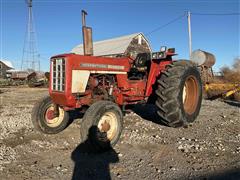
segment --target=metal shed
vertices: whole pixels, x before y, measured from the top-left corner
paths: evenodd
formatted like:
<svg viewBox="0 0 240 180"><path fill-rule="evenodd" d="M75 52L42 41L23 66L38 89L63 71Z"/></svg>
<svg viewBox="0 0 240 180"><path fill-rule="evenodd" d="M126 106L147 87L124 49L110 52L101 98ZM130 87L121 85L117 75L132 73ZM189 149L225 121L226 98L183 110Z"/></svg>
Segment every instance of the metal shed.
<svg viewBox="0 0 240 180"><path fill-rule="evenodd" d="M93 55L96 56L116 57L129 56L134 56L139 53L151 53L152 51L149 43L145 36L141 33L135 33L133 34L127 35L115 38L100 41L94 42L93 43ZM83 55L83 44L80 44L72 49L70 53L81 54Z"/></svg>
<svg viewBox="0 0 240 180"><path fill-rule="evenodd" d="M7 70L14 69L14 68L11 62L9 61L4 60L0 60L0 78L5 78L6 76L6 74Z"/></svg>

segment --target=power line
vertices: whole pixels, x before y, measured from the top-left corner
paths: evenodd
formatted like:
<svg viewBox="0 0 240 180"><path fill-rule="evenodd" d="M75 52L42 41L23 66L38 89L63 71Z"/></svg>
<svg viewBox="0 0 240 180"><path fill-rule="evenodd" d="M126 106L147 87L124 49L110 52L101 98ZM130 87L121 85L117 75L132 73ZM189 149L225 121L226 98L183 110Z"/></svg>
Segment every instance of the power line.
<svg viewBox="0 0 240 180"><path fill-rule="evenodd" d="M160 26L152 30L145 34L145 36L148 36L166 27L171 24L175 23L176 21L180 20L185 17L187 16L187 12L183 12L185 13L173 19L167 23ZM208 16L206 15L213 16L225 16L240 15L240 13L223 13L219 14L215 13L191 13L191 15L201 15ZM106 50L106 52L109 51L111 51L122 47L125 46L126 43L124 43L115 48L108 50Z"/></svg>
<svg viewBox="0 0 240 180"><path fill-rule="evenodd" d="M155 32L160 30L161 29L162 29L171 24L181 19L186 16L186 13L182 14L184 15L179 16L176 18L163 25L156 28L146 34L146 36L147 36Z"/></svg>
<svg viewBox="0 0 240 180"><path fill-rule="evenodd" d="M152 30L146 34L144 35L147 36L148 36L153 33L160 30L173 23L181 19L187 15L185 11L185 13L183 15L179 16L178 17L173 19L167 23ZM123 43L117 47L115 48L113 48L109 50L104 51L102 52L107 52L112 51L116 49L120 48L126 45L126 41L125 43Z"/></svg>
<svg viewBox="0 0 240 180"><path fill-rule="evenodd" d="M192 15L196 15L211 16L229 16L240 15L240 13L191 13Z"/></svg>

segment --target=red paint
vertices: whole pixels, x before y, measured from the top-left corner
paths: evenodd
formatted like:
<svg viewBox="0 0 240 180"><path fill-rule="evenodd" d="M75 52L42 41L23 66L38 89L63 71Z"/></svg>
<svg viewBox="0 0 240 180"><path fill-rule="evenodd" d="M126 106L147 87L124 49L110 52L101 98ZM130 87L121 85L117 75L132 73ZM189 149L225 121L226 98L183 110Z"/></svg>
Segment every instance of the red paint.
<svg viewBox="0 0 240 180"><path fill-rule="evenodd" d="M147 96L147 97L151 95L152 91L152 87L155 83L156 81L156 79L165 68L165 66L171 63L171 60L165 61L161 61L161 62L153 60L151 64L151 67L150 72L148 78L148 82L145 95Z"/></svg>
<svg viewBox="0 0 240 180"><path fill-rule="evenodd" d="M48 109L46 113L46 118L48 121L53 119L54 117L54 110L50 110Z"/></svg>
<svg viewBox="0 0 240 180"><path fill-rule="evenodd" d="M102 96L95 99L92 98L92 88L88 89L85 93L76 95L71 93L72 70L81 70L104 71L113 71L126 72L126 74L116 74L116 84L113 89L112 94L115 99L115 102L120 105L128 104L132 104L142 100L151 95L152 91L152 87L156 80L156 79L165 68L167 64L171 63L171 56L166 56L170 58L163 60L152 60L151 65L150 72L146 74L148 79L138 80L129 80L127 74L130 70L132 61L132 59L128 58L109 58L105 57L85 56L73 54L62 54L51 58L66 58L65 81L65 90L62 92L52 91L51 86L51 82L50 80L49 93L54 103L58 104L66 110L74 109L75 108L79 108L84 105L91 105L94 101L101 100ZM99 66L100 67L84 67L79 65L84 63L89 64L112 65L112 69L110 69ZM90 83L94 88L94 79L90 78ZM115 66L123 66L123 69L113 69ZM102 85L106 88L110 88L108 85ZM50 79L52 79L52 74L50 71Z"/></svg>

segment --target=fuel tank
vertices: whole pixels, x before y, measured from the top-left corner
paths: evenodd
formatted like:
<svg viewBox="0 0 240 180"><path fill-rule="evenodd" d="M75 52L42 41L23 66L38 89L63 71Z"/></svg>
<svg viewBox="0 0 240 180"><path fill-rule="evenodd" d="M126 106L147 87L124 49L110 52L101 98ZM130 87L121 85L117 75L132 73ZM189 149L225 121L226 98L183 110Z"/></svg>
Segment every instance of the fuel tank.
<svg viewBox="0 0 240 180"><path fill-rule="evenodd" d="M210 53L199 49L200 50L197 50L193 51L191 55L190 60L200 66L204 66L209 68L213 66L215 64L216 60L214 55Z"/></svg>

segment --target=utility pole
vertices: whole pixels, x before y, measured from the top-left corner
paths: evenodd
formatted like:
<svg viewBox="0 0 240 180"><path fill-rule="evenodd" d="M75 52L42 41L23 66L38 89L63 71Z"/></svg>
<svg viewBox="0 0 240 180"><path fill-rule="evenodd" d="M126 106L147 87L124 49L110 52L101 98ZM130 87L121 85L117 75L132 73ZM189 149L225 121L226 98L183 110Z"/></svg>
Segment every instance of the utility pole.
<svg viewBox="0 0 240 180"><path fill-rule="evenodd" d="M188 29L189 43L189 59L191 57L192 49L192 40L191 25L191 14L189 10L187 15L188 19Z"/></svg>

